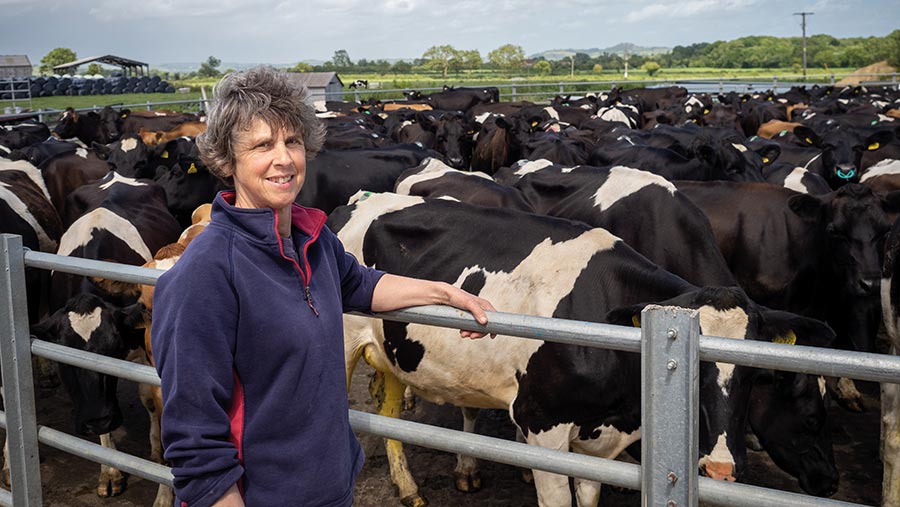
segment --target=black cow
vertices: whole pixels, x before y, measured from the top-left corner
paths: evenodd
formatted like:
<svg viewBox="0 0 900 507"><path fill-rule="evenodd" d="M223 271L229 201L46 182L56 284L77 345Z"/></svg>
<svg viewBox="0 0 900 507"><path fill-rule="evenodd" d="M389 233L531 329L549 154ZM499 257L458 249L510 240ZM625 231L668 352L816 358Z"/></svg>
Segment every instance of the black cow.
<svg viewBox="0 0 900 507"><path fill-rule="evenodd" d="M143 142L141 136L136 134L123 134L120 139L108 145L94 143L92 147L95 154L100 158L108 163L109 169L129 178L152 178L155 173L155 168L151 162L155 150Z"/></svg>
<svg viewBox="0 0 900 507"><path fill-rule="evenodd" d="M164 189L168 208L183 229L192 224L191 215L198 206L205 203L211 203L218 191L230 188L227 184L211 173L201 159L196 143L190 138L179 138L157 147L153 160L156 167L153 179Z"/></svg>
<svg viewBox="0 0 900 507"><path fill-rule="evenodd" d="M112 142L118 138L120 134L118 126L119 117L117 112L108 106L99 113L95 112L77 113L71 106L63 112L52 132L53 136L63 139L69 139L76 138L88 146L95 142L105 144Z"/></svg>
<svg viewBox="0 0 900 507"><path fill-rule="evenodd" d="M852 184L822 196L812 196L765 184L740 184L724 182L677 182L678 189L690 198L710 219L718 245L739 283L755 301L770 307L796 312L827 321L837 334L840 346L861 351L872 352L879 322L879 286L885 236L892 224L887 215L900 209L900 195L894 193L882 198L863 185ZM856 400L847 400L851 406Z"/></svg>
<svg viewBox="0 0 900 507"><path fill-rule="evenodd" d="M449 282L491 300L502 311L578 320L631 325L649 300L700 310L703 334L769 341L791 330L805 341L833 337L828 327L817 321L756 306L738 288L699 289L648 261L607 231L564 220L499 209L485 214L482 208L444 200L425 201L416 197L376 194L334 212L328 222L356 257L394 273ZM639 357L632 354L500 336L492 340L454 341L444 329L348 318L345 322L346 358L351 371L361 352L374 359L388 386L379 396L399 398L404 383L424 397L461 406L506 409L529 443L613 458L640 437ZM746 368L704 363L701 367L701 390L700 467L709 476L720 479L740 476L745 458L742 438L750 386L751 372ZM571 501L567 478L535 470L535 483L541 505L568 505ZM575 489L580 505L597 504L600 485L576 478ZM398 476L400 495L406 499L419 497L411 476Z"/></svg>
<svg viewBox="0 0 900 507"><path fill-rule="evenodd" d="M473 88L457 87L457 88L445 86L443 91L434 93L427 96L423 97L434 109L449 111L460 111L465 112L476 105L484 103L494 103L499 102L499 90L495 87Z"/></svg>
<svg viewBox="0 0 900 507"><path fill-rule="evenodd" d="M0 126L0 155L6 156L11 151L27 147L45 140L51 135L48 127L42 123L32 124L28 122L23 124L8 126Z"/></svg>
<svg viewBox="0 0 900 507"><path fill-rule="evenodd" d="M393 190L396 179L406 170L417 166L426 158L438 154L415 145L397 145L378 149L351 150L339 151L323 150L313 160L308 160L304 184L295 201L302 205L314 207L329 213L336 207L346 204L351 196L361 190L380 192Z"/></svg>
<svg viewBox="0 0 900 507"><path fill-rule="evenodd" d="M822 175L834 189L849 183L858 183L862 174L861 159L864 151L876 151L889 144L894 138L893 132L889 130L879 130L872 134L864 136L856 129L844 124L836 123L831 125L824 131L818 132L806 126L799 126L794 129L794 134L807 145L820 149L822 153Z"/></svg>

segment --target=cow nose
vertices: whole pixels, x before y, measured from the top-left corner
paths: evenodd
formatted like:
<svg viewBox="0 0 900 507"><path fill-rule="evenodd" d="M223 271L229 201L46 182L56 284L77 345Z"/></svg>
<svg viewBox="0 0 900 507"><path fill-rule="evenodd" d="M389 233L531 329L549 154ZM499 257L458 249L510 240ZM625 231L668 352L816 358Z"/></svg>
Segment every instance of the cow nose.
<svg viewBox="0 0 900 507"><path fill-rule="evenodd" d="M840 179L849 181L855 178L857 174L856 168L851 165L840 165L836 167L836 174Z"/></svg>
<svg viewBox="0 0 900 507"><path fill-rule="evenodd" d="M454 167L461 168L463 163L463 159L460 157L453 157L449 158L450 165Z"/></svg>
<svg viewBox="0 0 900 507"><path fill-rule="evenodd" d="M708 461L701 469L701 473L710 478L716 480L722 480L730 482L735 482L736 480L734 473L734 464L727 462L716 462Z"/></svg>

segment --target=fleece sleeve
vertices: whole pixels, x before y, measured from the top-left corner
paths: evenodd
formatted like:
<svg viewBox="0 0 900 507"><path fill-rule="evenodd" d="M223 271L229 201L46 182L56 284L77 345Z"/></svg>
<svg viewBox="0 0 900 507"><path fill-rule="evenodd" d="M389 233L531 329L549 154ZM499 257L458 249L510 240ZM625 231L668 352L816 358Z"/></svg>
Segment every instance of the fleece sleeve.
<svg viewBox="0 0 900 507"><path fill-rule="evenodd" d="M154 359L161 379L163 404L162 423L162 440L166 459L172 463L177 507L206 507L218 500L243 474L236 447L229 439L231 432L229 413L235 381L233 365L238 308L237 299L230 282L229 263L223 258L219 264L212 262L193 262L183 257L179 264L160 277L154 295L151 333Z"/></svg>
<svg viewBox="0 0 900 507"><path fill-rule="evenodd" d="M332 245L339 273L343 308L344 312L352 311L371 312L371 304L375 286L385 272L361 265L353 255L345 251L343 245L334 233L325 226L323 233Z"/></svg>

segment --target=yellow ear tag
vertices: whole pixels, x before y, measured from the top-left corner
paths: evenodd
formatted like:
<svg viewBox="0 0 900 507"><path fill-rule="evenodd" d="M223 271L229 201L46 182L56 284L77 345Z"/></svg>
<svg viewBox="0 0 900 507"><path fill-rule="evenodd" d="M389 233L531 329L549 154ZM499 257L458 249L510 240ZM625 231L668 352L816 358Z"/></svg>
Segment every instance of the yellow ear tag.
<svg viewBox="0 0 900 507"><path fill-rule="evenodd" d="M187 172L189 174L194 174L198 172L198 171L194 163L191 163L191 164Z"/></svg>
<svg viewBox="0 0 900 507"><path fill-rule="evenodd" d="M121 116L122 118L126 118L127 116L127 114L122 114Z"/></svg>
<svg viewBox="0 0 900 507"><path fill-rule="evenodd" d="M813 142L810 137L809 139L808 137L804 139L806 140L805 141L809 144L813 144Z"/></svg>
<svg viewBox="0 0 900 507"><path fill-rule="evenodd" d="M705 115L710 113L710 110L708 109L704 109L704 110L703 114Z"/></svg>
<svg viewBox="0 0 900 507"><path fill-rule="evenodd" d="M538 122L534 121L536 122L532 122L531 125L531 127L534 127L538 125Z"/></svg>
<svg viewBox="0 0 900 507"><path fill-rule="evenodd" d="M632 322L633 326L639 328L641 325L639 317L636 315L635 314L632 318Z"/></svg>
<svg viewBox="0 0 900 507"><path fill-rule="evenodd" d="M161 158L166 159L170 156L169 155L167 151L165 151L161 154Z"/></svg>
<svg viewBox="0 0 900 507"><path fill-rule="evenodd" d="M762 161L764 164L768 164L769 163L769 159L766 157L764 157L763 156Z"/></svg>
<svg viewBox="0 0 900 507"><path fill-rule="evenodd" d="M797 340L796 334L792 331L788 331L785 335L777 336L774 340L773 338L773 343L785 344L790 345L795 345Z"/></svg>
<svg viewBox="0 0 900 507"><path fill-rule="evenodd" d="M877 142L874 143L868 146L868 150L871 151L872 151L876 150L880 148L880 144Z"/></svg>

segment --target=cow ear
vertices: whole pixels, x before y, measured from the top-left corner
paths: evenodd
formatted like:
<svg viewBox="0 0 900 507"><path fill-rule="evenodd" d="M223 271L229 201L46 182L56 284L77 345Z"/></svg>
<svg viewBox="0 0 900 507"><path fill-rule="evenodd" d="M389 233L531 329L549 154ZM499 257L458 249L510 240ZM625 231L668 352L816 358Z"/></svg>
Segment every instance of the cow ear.
<svg viewBox="0 0 900 507"><path fill-rule="evenodd" d="M613 325L630 326L639 328L641 325L641 313L647 305L645 304L637 304L614 309L607 313L606 318L606 322Z"/></svg>
<svg viewBox="0 0 900 507"><path fill-rule="evenodd" d="M794 128L794 134L805 144L809 146L821 147L822 140L814 130L806 126L801 125Z"/></svg>
<svg viewBox="0 0 900 507"><path fill-rule="evenodd" d="M506 130L510 130L512 128L512 124L506 119L502 116L496 116L495 119L495 125L499 128Z"/></svg>
<svg viewBox="0 0 900 507"><path fill-rule="evenodd" d="M761 157L761 158L764 165L769 165L773 163L780 156L781 152L781 148L776 144L768 144L754 151Z"/></svg>
<svg viewBox="0 0 900 507"><path fill-rule="evenodd" d="M887 130L881 130L868 137L864 142L867 151L873 151L877 150L891 142L895 136L894 132Z"/></svg>
<svg viewBox="0 0 900 507"><path fill-rule="evenodd" d="M110 150L108 146L98 142L94 141L91 146L93 150L97 157L103 160L108 160L109 154L110 154Z"/></svg>
<svg viewBox="0 0 900 507"><path fill-rule="evenodd" d="M144 330L150 325L150 313L142 302L138 302L131 305L118 309L114 310L114 317L119 333L128 349L131 350L141 347L144 343Z"/></svg>
<svg viewBox="0 0 900 507"><path fill-rule="evenodd" d="M692 150L696 158L709 164L715 164L715 152L714 148L707 143L703 142L698 142L700 143L696 143Z"/></svg>
<svg viewBox="0 0 900 507"><path fill-rule="evenodd" d="M799 194L793 196L788 199L788 206L795 214L805 220L814 221L818 219L820 215L822 207L822 203L817 197L806 194Z"/></svg>
<svg viewBox="0 0 900 507"><path fill-rule="evenodd" d="M433 115L427 112L421 111L417 111L414 116L416 123L419 123L422 128L429 131L435 131L436 129L435 122L436 120Z"/></svg>
<svg viewBox="0 0 900 507"><path fill-rule="evenodd" d="M764 309L763 314L764 323L761 329L761 339L777 343L817 347L830 347L835 338L835 334L829 325L819 320L783 311Z"/></svg>

